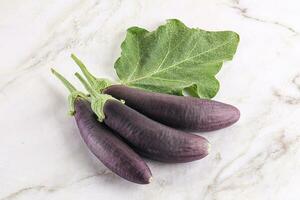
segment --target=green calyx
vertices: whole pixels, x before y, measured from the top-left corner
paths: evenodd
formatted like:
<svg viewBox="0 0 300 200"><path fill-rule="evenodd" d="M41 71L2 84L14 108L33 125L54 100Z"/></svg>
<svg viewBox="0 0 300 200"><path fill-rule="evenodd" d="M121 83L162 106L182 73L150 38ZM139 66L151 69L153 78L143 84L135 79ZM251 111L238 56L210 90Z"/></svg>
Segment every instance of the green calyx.
<svg viewBox="0 0 300 200"><path fill-rule="evenodd" d="M91 74L81 60L80 60L73 54L71 54L71 57L79 67L82 72L90 85L91 85L92 88L98 92L102 93L103 90L109 86L113 84L112 83L110 80L102 78L97 78Z"/></svg>
<svg viewBox="0 0 300 200"><path fill-rule="evenodd" d="M107 100L118 100L114 98L110 95L98 93L94 88L90 86L88 82L78 73L75 73L75 75L80 81L88 92L89 92L91 96L90 99L91 103L91 107L93 111L97 116L99 121L101 122L103 121L105 117L104 111L104 106Z"/></svg>
<svg viewBox="0 0 300 200"><path fill-rule="evenodd" d="M98 117L98 121L102 122L104 120L105 116L103 109L104 109L104 106L107 100L113 100L111 99L115 100L117 100L112 97L112 96L105 94L101 94L100 96L102 97L98 98L100 97L96 98L93 98L93 96L91 100L92 104L91 102L91 107L94 112L97 116Z"/></svg>
<svg viewBox="0 0 300 200"><path fill-rule="evenodd" d="M70 115L74 115L75 113L75 100L78 98L82 98L88 100L88 96L83 93L79 91L66 79L59 73L52 68L51 67L51 72L58 78L69 91L70 93L68 97L69 109L69 113Z"/></svg>

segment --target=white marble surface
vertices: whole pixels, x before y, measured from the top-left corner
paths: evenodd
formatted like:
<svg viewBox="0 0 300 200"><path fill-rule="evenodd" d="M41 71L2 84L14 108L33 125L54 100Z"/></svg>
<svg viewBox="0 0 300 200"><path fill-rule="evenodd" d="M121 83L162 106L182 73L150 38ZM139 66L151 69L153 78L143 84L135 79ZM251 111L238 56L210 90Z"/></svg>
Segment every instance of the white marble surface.
<svg viewBox="0 0 300 200"><path fill-rule="evenodd" d="M42 1L26 0L1 0L0 5L0 135L0 200L55 200L114 199L146 200L150 199L224 200L240 199L245 200L298 200L300 195L300 14L300 2L296 0L187 0L183 1L159 0L133 1L127 0L46 0ZM239 122L230 128L210 133L203 134L212 142L212 153L203 160L191 163L173 165L147 161L154 175L154 180L150 185L142 186L124 181L111 173L89 153L81 140L73 118L67 116L67 92L62 86L50 73L49 68L54 66L74 82L72 75L77 69L69 57L72 52L78 55L90 68L96 74L103 77L116 78L112 65L120 53L120 44L128 27L136 25L152 30L169 18L178 18L189 26L212 30L234 30L240 34L241 40L237 53L233 61L225 63L218 77L221 83L221 89L215 99L233 104L240 108L242 114Z"/></svg>

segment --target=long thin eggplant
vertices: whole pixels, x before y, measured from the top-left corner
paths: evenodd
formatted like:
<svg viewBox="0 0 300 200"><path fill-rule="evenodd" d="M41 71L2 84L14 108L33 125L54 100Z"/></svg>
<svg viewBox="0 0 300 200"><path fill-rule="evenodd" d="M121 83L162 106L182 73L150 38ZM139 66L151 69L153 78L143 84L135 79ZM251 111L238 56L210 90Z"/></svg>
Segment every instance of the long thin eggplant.
<svg viewBox="0 0 300 200"><path fill-rule="evenodd" d="M159 161L174 163L188 162L201 159L209 154L210 146L209 142L203 137L171 128L157 122L143 115L131 108L115 100L108 100L104 106L104 123L118 133L135 147L140 154L151 159Z"/></svg>
<svg viewBox="0 0 300 200"><path fill-rule="evenodd" d="M99 118L100 122L103 120L106 125L116 132L135 148L137 152L148 158L159 161L173 163L189 162L200 159L208 155L210 148L210 143L203 137L171 128L157 122L143 115L131 108L125 105L119 101L108 97L103 94L99 94L89 86L87 82L76 72L76 75L91 95L92 109Z"/></svg>
<svg viewBox="0 0 300 200"><path fill-rule="evenodd" d="M93 88L98 92L108 94L118 99L124 100L126 105L134 109L156 121L171 127L187 131L199 132L202 131L213 131L227 127L238 121L240 117L240 113L237 108L231 105L212 100L208 100L191 97L186 97L164 94L144 91L144 90L132 88L122 85L113 85L108 80L97 78L90 73L82 62L74 55L72 55L73 60L75 61Z"/></svg>
<svg viewBox="0 0 300 200"><path fill-rule="evenodd" d="M212 100L208 100L191 97L187 97L164 94L144 91L140 89L136 89L121 85L113 85L106 88L103 92L116 98L124 100L125 104L144 114L152 119L174 128L189 131L213 131L227 127L237 122L240 116L239 110L235 107L231 105Z"/></svg>
<svg viewBox="0 0 300 200"><path fill-rule="evenodd" d="M91 152L108 168L115 173L121 177L127 180L135 183L144 184L148 184L151 180L152 175L150 169L142 159L125 143L119 138L106 126L98 121L94 113L91 109L89 101L86 100L83 94L78 92L70 83L59 74L53 70L52 71L67 87L70 90L71 94L69 97L72 106L75 106L71 110L75 115L76 122L80 132L82 138Z"/></svg>

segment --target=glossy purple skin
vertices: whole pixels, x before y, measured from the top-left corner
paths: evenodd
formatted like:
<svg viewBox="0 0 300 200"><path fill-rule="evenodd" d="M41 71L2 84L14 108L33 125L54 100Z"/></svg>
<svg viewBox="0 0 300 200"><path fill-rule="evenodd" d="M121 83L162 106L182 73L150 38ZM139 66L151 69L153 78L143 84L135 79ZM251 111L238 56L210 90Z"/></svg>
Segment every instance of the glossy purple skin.
<svg viewBox="0 0 300 200"><path fill-rule="evenodd" d="M183 130L196 132L205 131L213 131L227 127L238 121L240 117L240 113L238 109L231 105L211 100L199 99L200 98L178 96L145 91L121 85L113 85L105 89L103 93L109 94L116 98L125 100L125 104L132 108L157 121L171 127Z"/></svg>
<svg viewBox="0 0 300 200"><path fill-rule="evenodd" d="M137 153L136 153L125 143L119 138L106 126L98 121L90 107L90 103L86 101L81 99L77 99L75 103L75 108L76 112L75 117L81 135L84 141L90 150L105 166L118 175L123 178L129 181L136 183L143 184L147 184L150 182L152 175L150 170L144 161L140 157Z"/></svg>
<svg viewBox="0 0 300 200"><path fill-rule="evenodd" d="M175 163L188 162L200 159L206 156L208 153L210 145L208 141L203 137L181 131L171 128L152 120L129 107L115 100L108 100L104 106L104 112L105 116L104 123L116 132L128 142L132 145L135 150L140 154L151 159L164 162Z"/></svg>

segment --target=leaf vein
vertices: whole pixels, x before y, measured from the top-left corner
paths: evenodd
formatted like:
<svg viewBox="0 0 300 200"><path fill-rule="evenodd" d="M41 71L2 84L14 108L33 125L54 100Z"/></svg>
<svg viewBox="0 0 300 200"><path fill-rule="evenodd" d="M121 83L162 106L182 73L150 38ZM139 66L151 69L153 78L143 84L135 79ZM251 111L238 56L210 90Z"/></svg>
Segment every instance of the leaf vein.
<svg viewBox="0 0 300 200"><path fill-rule="evenodd" d="M155 71L159 71L162 65L165 61L168 56L168 55L170 52L170 39L168 33L168 31L167 31L168 45L167 53L165 55L163 59Z"/></svg>
<svg viewBox="0 0 300 200"><path fill-rule="evenodd" d="M135 73L138 67L139 62L140 64L140 58L141 60L140 55L140 49L138 48L139 44L138 40L135 38L136 42L136 44L138 51L138 58L134 69L130 75L128 76L127 81L127 82L131 80L131 79Z"/></svg>
<svg viewBox="0 0 300 200"><path fill-rule="evenodd" d="M186 81L180 80L176 80L168 79L157 77L150 77L150 79L160 80L165 81L173 82L177 82L188 83Z"/></svg>
<svg viewBox="0 0 300 200"><path fill-rule="evenodd" d="M150 78L149 77L154 75L155 74L160 73L177 66L185 62L190 60L207 53L217 49L224 46L228 44L233 40L235 39L233 38L232 38L226 42L222 43L222 44L210 49L193 56L187 58L168 67L158 71L154 71L153 73L150 73L142 77L128 81L127 80L127 84L130 83L135 82L146 78ZM203 64L205 64L204 62Z"/></svg>

